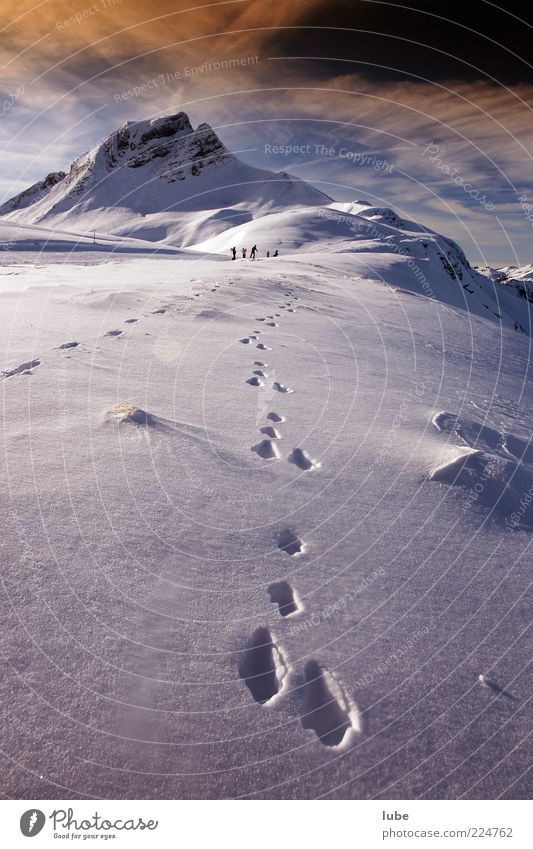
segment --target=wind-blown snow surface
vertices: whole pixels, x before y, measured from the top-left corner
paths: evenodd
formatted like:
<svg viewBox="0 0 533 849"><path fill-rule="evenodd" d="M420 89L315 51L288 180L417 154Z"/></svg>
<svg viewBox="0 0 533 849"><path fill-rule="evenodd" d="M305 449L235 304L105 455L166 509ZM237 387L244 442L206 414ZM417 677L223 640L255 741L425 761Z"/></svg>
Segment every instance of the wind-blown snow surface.
<svg viewBox="0 0 533 849"><path fill-rule="evenodd" d="M115 256L101 265L59 264L50 252L32 269L15 261L1 270L3 333L1 356L4 424L1 714L3 794L16 797L517 798L530 797L530 587L533 479L530 338L473 309L458 280L431 278L442 298L423 295L399 257L378 252L316 252L254 262ZM446 297L443 281L459 295Z"/></svg>

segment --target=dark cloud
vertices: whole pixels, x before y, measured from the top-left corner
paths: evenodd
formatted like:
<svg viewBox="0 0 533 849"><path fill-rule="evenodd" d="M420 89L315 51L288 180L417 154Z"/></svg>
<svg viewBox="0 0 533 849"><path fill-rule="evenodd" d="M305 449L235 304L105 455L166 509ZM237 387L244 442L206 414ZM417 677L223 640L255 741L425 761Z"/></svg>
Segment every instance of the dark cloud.
<svg viewBox="0 0 533 849"><path fill-rule="evenodd" d="M533 31L533 9L522 2L507 2L504 9L484 0L471 0L440 2L408 0L404 3L373 0L337 0L311 7L300 16L298 28L278 33L277 46L283 55L326 56L347 60L358 60L357 71L373 78L410 78L414 75L434 80L447 79L471 80L493 78L502 83L533 82L533 71L530 60ZM325 63L324 73L330 73L334 64L338 63Z"/></svg>

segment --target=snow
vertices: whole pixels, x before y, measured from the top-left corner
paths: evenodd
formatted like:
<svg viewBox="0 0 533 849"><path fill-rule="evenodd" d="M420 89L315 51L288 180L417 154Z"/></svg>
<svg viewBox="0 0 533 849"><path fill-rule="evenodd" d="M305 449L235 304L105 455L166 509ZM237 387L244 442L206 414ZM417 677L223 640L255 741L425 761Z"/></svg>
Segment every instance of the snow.
<svg viewBox="0 0 533 849"><path fill-rule="evenodd" d="M207 124L194 129L181 114L127 125L76 161L63 179L46 181L2 208L0 385L3 397L2 508L2 657L0 669L4 795L19 798L529 798L531 658L530 544L533 527L533 476L530 303L523 293L532 269L472 269L458 245L385 207L336 202L289 174L258 171L229 153ZM231 260L230 250L257 243L258 260Z"/></svg>
<svg viewBox="0 0 533 849"><path fill-rule="evenodd" d="M3 513L2 709L4 793L15 797L258 798L528 797L529 672L531 498L526 502L532 477L530 338L488 315L431 254L427 262L435 297L424 296L401 256L356 241L357 250L303 251L253 262L176 251L174 256L91 251L61 258L53 251L11 252L2 271ZM495 685L480 687L480 674Z"/></svg>
<svg viewBox="0 0 533 849"><path fill-rule="evenodd" d="M35 224L87 234L95 228L101 234L130 237L184 247L217 234L232 222L266 214L272 209L306 207L331 202L329 197L305 182L285 172L275 173L245 164L229 151L208 124L202 124L194 130L184 112L150 121L129 122L73 162L67 174L52 175L0 206L0 214L4 220L29 225Z"/></svg>

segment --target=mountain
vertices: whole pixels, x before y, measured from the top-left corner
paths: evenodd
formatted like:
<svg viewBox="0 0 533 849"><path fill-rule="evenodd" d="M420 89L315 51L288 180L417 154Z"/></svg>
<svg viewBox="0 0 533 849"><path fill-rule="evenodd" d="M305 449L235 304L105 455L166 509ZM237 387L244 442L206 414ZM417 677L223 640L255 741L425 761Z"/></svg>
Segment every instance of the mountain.
<svg viewBox="0 0 533 849"><path fill-rule="evenodd" d="M316 221L327 231L346 229L346 240L246 262L182 251L169 258L109 253L108 262L43 253L29 265L13 246L0 269L2 425L2 591L0 595L3 792L10 799L173 799L306 799L531 798L531 577L533 490L530 339L503 327L487 308L490 282L477 289L465 265L449 275L437 253L438 238L380 223L373 207L343 222L330 207L316 213L280 212L250 223L254 227L295 215L294 236ZM368 239L348 239L354 218ZM432 288L425 295L418 268Z"/></svg>
<svg viewBox="0 0 533 849"><path fill-rule="evenodd" d="M0 214L4 215L28 208L36 203L46 197L51 189L66 177L66 173L62 171L49 173L43 180L39 181L6 202L0 208Z"/></svg>
<svg viewBox="0 0 533 849"><path fill-rule="evenodd" d="M202 123L194 130L185 112L148 121L129 122L73 162L68 172L54 173L0 206L0 215L19 223L57 225L83 231L98 229L118 235L131 235L154 241L168 239L181 246L215 234L236 220L241 222L276 208L323 205L331 202L331 198L299 179L284 172L276 173L245 164L229 151L208 124Z"/></svg>
<svg viewBox="0 0 533 849"><path fill-rule="evenodd" d="M281 253L313 253L320 264L329 265L334 254L347 254L353 257L353 278L379 281L397 291L405 291L496 322L520 332L530 333L531 324L528 300L523 296L518 299L516 290L472 267L461 249L453 240L400 216L392 209L372 206L363 200L350 203L331 203L327 206L279 210L235 226L196 244L191 247L203 253L228 255L233 244L238 247L257 243L262 257L276 249Z"/></svg>

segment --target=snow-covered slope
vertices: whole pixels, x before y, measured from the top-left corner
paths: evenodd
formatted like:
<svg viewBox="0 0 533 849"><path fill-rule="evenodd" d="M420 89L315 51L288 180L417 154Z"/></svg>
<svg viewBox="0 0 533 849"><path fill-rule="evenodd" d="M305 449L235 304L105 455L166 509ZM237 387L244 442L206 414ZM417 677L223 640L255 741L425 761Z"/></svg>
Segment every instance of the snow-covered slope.
<svg viewBox="0 0 533 849"><path fill-rule="evenodd" d="M4 795L19 798L530 798L531 582L533 475L530 339L469 307L479 297L465 294L461 309L417 291L406 258L360 242L344 251L323 250L249 262L196 258L112 258L97 265L55 264L53 253L43 253L33 269L15 263L0 270L2 318L2 544L0 703ZM438 291L463 291L441 263L414 253Z"/></svg>
<svg viewBox="0 0 533 849"><path fill-rule="evenodd" d="M194 130L186 114L182 112L164 118L127 124L73 162L68 173L54 174L3 204L0 214L14 221L30 224L40 223L72 230L92 229L153 240L172 237L182 244L180 226L188 223L192 213L210 211L209 226L205 235L225 227L225 216L231 216L233 208L242 213L266 214L272 207L311 206L331 201L328 197L303 181L284 172L277 174L245 164L229 152L209 125L204 123ZM155 222L150 219L154 214L158 217Z"/></svg>
<svg viewBox="0 0 533 849"><path fill-rule="evenodd" d="M527 265L521 267L513 266L509 266L496 269L489 267L484 267L479 269L480 273L487 277L492 281L512 292L518 297L533 304L533 265Z"/></svg>

